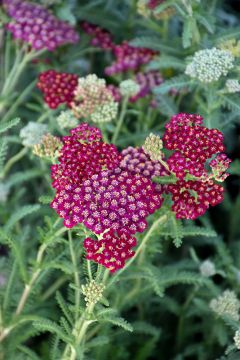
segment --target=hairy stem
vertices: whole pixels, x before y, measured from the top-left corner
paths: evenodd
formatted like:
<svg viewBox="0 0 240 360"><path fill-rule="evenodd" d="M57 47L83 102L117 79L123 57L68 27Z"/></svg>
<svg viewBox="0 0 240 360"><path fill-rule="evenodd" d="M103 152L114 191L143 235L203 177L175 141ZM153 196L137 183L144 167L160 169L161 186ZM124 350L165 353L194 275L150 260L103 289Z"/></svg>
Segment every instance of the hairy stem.
<svg viewBox="0 0 240 360"><path fill-rule="evenodd" d="M73 244L71 230L68 231L69 246L71 257L72 262L74 269L74 277L76 289L75 290L75 316L76 320L78 318L80 303L80 294L81 296L80 287L80 282L78 270L76 255L75 254Z"/></svg>
<svg viewBox="0 0 240 360"><path fill-rule="evenodd" d="M125 97L123 100L120 116L112 138L112 143L115 143L117 139L121 128L123 123L127 108L128 101L128 97Z"/></svg>

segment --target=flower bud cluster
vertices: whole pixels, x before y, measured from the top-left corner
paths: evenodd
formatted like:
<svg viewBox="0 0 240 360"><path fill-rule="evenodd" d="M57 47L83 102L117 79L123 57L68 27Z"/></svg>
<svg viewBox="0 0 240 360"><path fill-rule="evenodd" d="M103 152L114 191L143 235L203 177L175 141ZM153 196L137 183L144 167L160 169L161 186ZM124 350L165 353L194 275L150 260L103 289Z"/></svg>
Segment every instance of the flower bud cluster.
<svg viewBox="0 0 240 360"><path fill-rule="evenodd" d="M212 261L208 260L206 260L201 263L199 268L202 275L202 276L206 277L210 277L215 275L216 274L216 270L215 265Z"/></svg>
<svg viewBox="0 0 240 360"><path fill-rule="evenodd" d="M77 75L68 73L58 72L54 70L48 70L41 73L38 80L37 86L42 92L44 96L44 100L51 109L55 109L61 104L65 104L69 106L72 102L74 97L74 92L77 86L78 79Z"/></svg>
<svg viewBox="0 0 240 360"><path fill-rule="evenodd" d="M236 79L228 79L226 82L226 88L228 93L235 93L240 92L240 84L238 80Z"/></svg>
<svg viewBox="0 0 240 360"><path fill-rule="evenodd" d="M167 19L172 16L175 12L175 10L174 8L170 6L165 9L158 14L157 14L153 11L160 5L166 1L164 0L138 0L137 5L137 10L139 14L147 18L153 16L157 19Z"/></svg>
<svg viewBox="0 0 240 360"><path fill-rule="evenodd" d="M124 267L126 260L134 256L135 252L131 249L137 245L136 238L131 236L128 232L121 230L115 232L112 230L108 230L110 231L104 233L102 239L97 241L87 237L84 241L84 247L87 253L87 259L92 260L104 266L109 269L112 273Z"/></svg>
<svg viewBox="0 0 240 360"><path fill-rule="evenodd" d="M236 347L239 351L240 349L240 330L238 330L235 332L234 339L233 337L235 344Z"/></svg>
<svg viewBox="0 0 240 360"><path fill-rule="evenodd" d="M240 302L237 297L234 291L226 290L225 290L222 295L215 299L212 299L210 303L210 308L219 316L227 316L231 317L234 321L239 321L239 316Z"/></svg>
<svg viewBox="0 0 240 360"><path fill-rule="evenodd" d="M240 57L240 40L237 41L236 39L232 39L225 41L220 44L219 47L221 49L230 52L233 56L234 57Z"/></svg>
<svg viewBox="0 0 240 360"><path fill-rule="evenodd" d="M124 97L130 98L131 96L135 96L140 90L140 86L133 80L129 79L127 80L125 80L120 83L120 94Z"/></svg>
<svg viewBox="0 0 240 360"><path fill-rule="evenodd" d="M111 92L107 87L104 79L99 79L95 74L91 74L83 78L78 78L78 85L74 92L74 99L71 105L74 115L78 118L85 118L97 123L104 122L108 122L112 120L117 116L118 106L117 102L115 102L114 98Z"/></svg>
<svg viewBox="0 0 240 360"><path fill-rule="evenodd" d="M65 22L58 19L49 11L41 5L26 1L18 0L3 0L3 4L8 14L12 19L7 25L7 30L10 31L15 39L19 39L30 44L33 49L37 50L48 49L49 51L53 51L58 47L70 43L78 43L79 37L74 28Z"/></svg>
<svg viewBox="0 0 240 360"><path fill-rule="evenodd" d="M57 118L57 122L59 126L61 129L72 128L76 127L78 123L78 121L74 116L72 111L71 110L67 110L65 111L61 111L60 115Z"/></svg>
<svg viewBox="0 0 240 360"><path fill-rule="evenodd" d="M226 154L218 154L215 159L211 160L211 161L209 164L212 170L213 175L211 176L216 180L220 182L223 182L229 175L230 174L226 173L227 169L228 169L231 162L232 161L228 158L227 158Z"/></svg>
<svg viewBox="0 0 240 360"><path fill-rule="evenodd" d="M151 160L154 161L158 161L162 159L163 157L162 148L163 150L163 142L159 136L152 133L150 133L150 134L145 140L143 147L144 152L149 155Z"/></svg>
<svg viewBox="0 0 240 360"><path fill-rule="evenodd" d="M81 24L82 29L89 35L92 37L91 44L94 46L99 47L106 50L112 50L115 46L113 42L111 34L106 30L100 27L85 21Z"/></svg>
<svg viewBox="0 0 240 360"><path fill-rule="evenodd" d="M222 76L226 76L233 67L234 58L232 54L228 51L215 48L207 49L201 50L196 52L193 57L192 62L187 65L185 72L188 75L193 78L197 78L200 81L204 83L210 83L219 80Z"/></svg>
<svg viewBox="0 0 240 360"><path fill-rule="evenodd" d="M82 285L82 292L85 297L86 305L88 307L94 305L100 301L103 295L103 292L105 288L105 285L101 283L97 283L95 280L91 280L87 285Z"/></svg>
<svg viewBox="0 0 240 360"><path fill-rule="evenodd" d="M63 144L59 138L48 133L42 137L41 142L38 144L34 145L33 150L33 154L34 154L39 157L53 159L59 156L59 152Z"/></svg>
<svg viewBox="0 0 240 360"><path fill-rule="evenodd" d="M30 122L23 128L22 128L19 135L22 140L22 144L27 147L32 147L37 144L40 143L44 135L48 132L48 128L47 125L41 124L39 124L35 122Z"/></svg>

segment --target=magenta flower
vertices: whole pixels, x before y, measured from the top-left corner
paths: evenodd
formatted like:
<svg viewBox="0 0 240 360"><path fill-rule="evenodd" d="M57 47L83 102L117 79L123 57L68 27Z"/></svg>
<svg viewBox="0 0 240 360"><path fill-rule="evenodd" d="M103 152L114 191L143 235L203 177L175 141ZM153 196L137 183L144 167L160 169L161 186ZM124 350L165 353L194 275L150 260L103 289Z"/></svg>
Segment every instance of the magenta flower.
<svg viewBox="0 0 240 360"><path fill-rule="evenodd" d="M115 232L112 230L108 230L110 231L104 233L102 239L97 241L87 237L84 241L84 247L87 253L86 259L92 260L100 264L109 269L112 273L124 267L126 260L134 256L135 252L131 249L136 246L137 242L135 237L132 237L129 233L122 230Z"/></svg>
<svg viewBox="0 0 240 360"><path fill-rule="evenodd" d="M53 51L58 47L68 43L78 43L79 37L74 28L65 22L58 19L49 11L42 6L34 3L20 0L3 0L3 4L8 14L12 19L7 25L7 29L12 33L15 39L19 39L30 44L33 49L37 50L48 49L49 51Z"/></svg>

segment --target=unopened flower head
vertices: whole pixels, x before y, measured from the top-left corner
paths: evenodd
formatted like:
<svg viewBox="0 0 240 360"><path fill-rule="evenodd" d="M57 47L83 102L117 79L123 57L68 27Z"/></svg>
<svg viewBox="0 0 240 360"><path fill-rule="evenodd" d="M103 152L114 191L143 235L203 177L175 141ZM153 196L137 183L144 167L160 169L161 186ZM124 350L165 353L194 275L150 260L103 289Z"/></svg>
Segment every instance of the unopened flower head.
<svg viewBox="0 0 240 360"><path fill-rule="evenodd" d="M42 158L48 158L52 159L56 158L59 154L59 152L63 144L59 138L48 133L42 137L41 142L38 144L34 145L33 149L33 153L38 156Z"/></svg>
<svg viewBox="0 0 240 360"><path fill-rule="evenodd" d="M236 39L231 39L226 41L225 41L220 44L219 47L220 49L228 51L235 57L240 57L240 40L237 41Z"/></svg>
<svg viewBox="0 0 240 360"><path fill-rule="evenodd" d="M229 173L226 172L229 167L230 163L231 163L231 159L228 158L226 154L218 154L215 159L211 160L211 161L209 164L212 170L212 175L217 181L222 182L229 176Z"/></svg>
<svg viewBox="0 0 240 360"><path fill-rule="evenodd" d="M163 150L163 143L160 137L159 136L152 133L146 138L143 147L144 152L149 155L151 160L154 161L158 161L162 159L163 157L162 148Z"/></svg>
<svg viewBox="0 0 240 360"><path fill-rule="evenodd" d="M240 330L237 330L235 333L233 340L234 338L234 341L235 345L238 350L240 350Z"/></svg>
<svg viewBox="0 0 240 360"><path fill-rule="evenodd" d="M5 203L7 200L7 196L8 198L9 192L10 190L8 185L3 183L0 183L0 203Z"/></svg>
<svg viewBox="0 0 240 360"><path fill-rule="evenodd" d="M137 3L137 12L141 15L148 18L151 16L153 16L158 19L167 19L172 16L175 12L174 8L170 6L166 8L162 11L159 13L155 13L154 10L160 5L166 1L164 0L139 0Z"/></svg>
<svg viewBox="0 0 240 360"><path fill-rule="evenodd" d="M43 136L47 133L48 129L47 125L43 124L39 124L34 122L30 122L23 128L22 128L19 135L22 140L22 144L27 147L32 147L37 144L41 142Z"/></svg>
<svg viewBox="0 0 240 360"><path fill-rule="evenodd" d="M118 104L116 103L111 91L107 88L105 80L98 78L95 74L91 74L83 78L79 78L77 87L75 90L75 95L74 100L71 105L75 116L78 118L83 118L88 119L94 122L108 122L112 120L117 116Z"/></svg>
<svg viewBox="0 0 240 360"><path fill-rule="evenodd" d="M125 80L120 83L120 92L122 96L126 97L130 98L128 97L134 96L139 92L140 88L139 84L137 84L134 80L128 79L129 80Z"/></svg>
<svg viewBox="0 0 240 360"><path fill-rule="evenodd" d="M235 93L240 92L240 84L238 80L236 79L228 79L226 82L226 88L228 93Z"/></svg>
<svg viewBox="0 0 240 360"><path fill-rule="evenodd" d="M212 261L208 260L206 260L201 263L199 268L202 275L202 276L206 277L210 277L215 275L216 274L216 270L215 265Z"/></svg>
<svg viewBox="0 0 240 360"><path fill-rule="evenodd" d="M76 127L78 123L78 121L75 117L72 111L70 110L65 110L67 111L62 111L58 117L57 116L57 121L59 126L61 129L72 128Z"/></svg>
<svg viewBox="0 0 240 360"><path fill-rule="evenodd" d="M210 308L219 316L228 316L232 318L233 320L238 321L240 317L239 316L240 302L237 297L234 291L229 290L225 290L222 295L215 299L211 300L210 304Z"/></svg>
<svg viewBox="0 0 240 360"><path fill-rule="evenodd" d="M188 75L193 78L197 78L200 81L204 83L210 83L219 80L222 76L226 76L228 74L229 70L233 68L234 57L229 51L217 49L218 48L213 48L209 49L206 49L198 51L194 54L193 58L191 63L187 65L185 72Z"/></svg>
<svg viewBox="0 0 240 360"><path fill-rule="evenodd" d="M12 19L7 25L7 30L10 31L15 39L19 39L30 44L33 49L38 50L47 49L51 51L55 50L58 47L70 43L75 43L79 41L79 36L72 26L65 22L57 18L49 11L45 7L41 5L26 1L18 0L4 0L3 4L8 14Z"/></svg>
<svg viewBox="0 0 240 360"><path fill-rule="evenodd" d="M82 285L82 291L85 297L86 305L88 307L95 304L100 301L103 295L103 292L105 288L105 285L101 283L97 283L95 280L91 280L87 285Z"/></svg>

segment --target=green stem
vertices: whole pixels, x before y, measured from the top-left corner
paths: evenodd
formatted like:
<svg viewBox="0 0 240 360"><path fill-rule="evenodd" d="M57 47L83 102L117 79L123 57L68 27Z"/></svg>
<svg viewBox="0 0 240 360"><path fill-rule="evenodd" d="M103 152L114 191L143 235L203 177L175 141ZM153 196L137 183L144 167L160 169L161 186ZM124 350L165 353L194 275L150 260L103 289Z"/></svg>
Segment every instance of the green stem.
<svg viewBox="0 0 240 360"><path fill-rule="evenodd" d="M159 225L167 221L167 215L165 214L156 220L149 229L144 237L136 251L134 256L128 261L124 268L120 269L108 284L108 287L110 287L117 279L122 273L126 271L126 270L133 262L144 249L146 245L147 242L152 234Z"/></svg>
<svg viewBox="0 0 240 360"><path fill-rule="evenodd" d="M75 290L75 319L79 318L78 317L80 305L80 294L81 296L80 287L80 281L78 271L77 261L74 250L72 238L71 230L68 231L69 246L71 257L72 262L74 269L74 276L76 289Z"/></svg>
<svg viewBox="0 0 240 360"><path fill-rule="evenodd" d="M13 165L18 161L25 156L28 151L28 148L24 147L18 153L8 160L8 162L6 163L2 173L1 178L7 177L6 176L7 174L10 170Z"/></svg>
<svg viewBox="0 0 240 360"><path fill-rule="evenodd" d="M91 268L91 264L90 260L87 260L87 267L89 280L92 281L93 280Z"/></svg>
<svg viewBox="0 0 240 360"><path fill-rule="evenodd" d="M124 120L125 115L127 108L128 101L128 97L125 97L123 100L122 107L119 119L112 138L112 143L115 143L117 139L121 128Z"/></svg>
<svg viewBox="0 0 240 360"><path fill-rule="evenodd" d="M57 290L68 280L68 277L66 276L61 276L63 277L58 278L47 290L41 297L41 301L43 301L43 302L50 298L56 291Z"/></svg>
<svg viewBox="0 0 240 360"><path fill-rule="evenodd" d="M34 88L36 81L35 79L34 81L30 83L20 95L15 101L13 105L12 105L8 111L4 116L2 119L2 122L4 122L8 121L10 117L21 103L25 100L25 98L31 91Z"/></svg>

